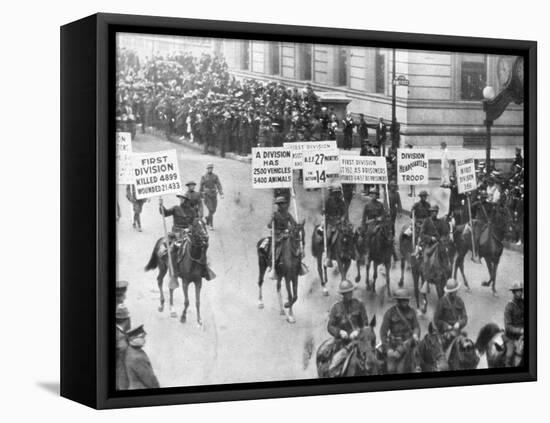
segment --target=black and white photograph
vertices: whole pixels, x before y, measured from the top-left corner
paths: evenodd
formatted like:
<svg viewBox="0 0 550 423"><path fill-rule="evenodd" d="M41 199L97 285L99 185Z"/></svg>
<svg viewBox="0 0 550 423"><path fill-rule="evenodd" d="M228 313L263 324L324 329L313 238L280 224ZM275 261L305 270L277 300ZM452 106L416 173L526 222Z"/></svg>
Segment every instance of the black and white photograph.
<svg viewBox="0 0 550 423"><path fill-rule="evenodd" d="M338 45L120 32L116 34L116 287L114 355L116 391L317 379L524 367L524 286L532 281L524 280L524 167L525 147L524 57L473 52Z"/></svg>

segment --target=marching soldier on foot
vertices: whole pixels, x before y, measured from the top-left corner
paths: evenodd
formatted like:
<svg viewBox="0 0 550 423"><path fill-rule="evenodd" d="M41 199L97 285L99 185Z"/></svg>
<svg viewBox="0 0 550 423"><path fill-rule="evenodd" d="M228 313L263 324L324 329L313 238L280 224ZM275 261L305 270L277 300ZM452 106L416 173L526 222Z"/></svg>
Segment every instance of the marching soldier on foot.
<svg viewBox="0 0 550 423"><path fill-rule="evenodd" d="M523 284L520 282L515 282L510 289L513 295L513 299L506 305L504 313L505 333L505 343L506 347L505 366L508 367L514 367L514 358L516 350L516 343L524 336L524 311L523 288Z"/></svg>
<svg viewBox="0 0 550 423"><path fill-rule="evenodd" d="M186 185L188 189L186 193L191 207L194 207L197 217L202 218L203 216L203 207L201 194L195 190L196 184L197 183L193 181L188 181Z"/></svg>
<svg viewBox="0 0 550 423"><path fill-rule="evenodd" d="M445 294L439 300L434 313L433 320L436 328L443 336L443 349L446 350L457 336L461 333L462 329L467 325L468 319L464 302L457 294L459 288L459 284L456 280L452 278L448 280L444 289Z"/></svg>
<svg viewBox="0 0 550 423"><path fill-rule="evenodd" d="M390 374L397 372L397 366L403 356L410 348L414 348L414 344L420 339L420 329L415 311L409 304L410 297L406 288L400 288L395 291L394 297L398 303L386 311L380 330L380 339L387 356L387 372Z"/></svg>
<svg viewBox="0 0 550 423"><path fill-rule="evenodd" d="M217 199L218 193L223 200L223 190L218 175L213 173L214 165L211 163L207 165L207 173L201 177L199 191L203 198L207 209L208 209L208 214L206 218L206 223L210 230L213 230L213 218L217 208Z"/></svg>
<svg viewBox="0 0 550 423"><path fill-rule="evenodd" d="M137 199L136 194L136 189L134 184L128 184L126 188L126 196L128 200L132 205L133 209L133 228L140 232L142 231L141 225L141 221L140 216L143 208L143 204L148 200L144 199Z"/></svg>

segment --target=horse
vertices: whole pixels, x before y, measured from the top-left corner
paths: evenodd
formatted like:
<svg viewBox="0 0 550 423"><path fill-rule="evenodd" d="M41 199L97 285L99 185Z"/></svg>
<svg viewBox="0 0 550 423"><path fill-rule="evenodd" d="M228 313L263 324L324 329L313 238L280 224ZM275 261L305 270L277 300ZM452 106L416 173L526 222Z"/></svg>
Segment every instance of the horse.
<svg viewBox="0 0 550 423"><path fill-rule="evenodd" d="M334 257L337 263L337 268L342 280L346 279L347 273L351 264L351 260L355 258L355 250L353 226L347 220L341 220L337 226L335 238L332 244L326 247L332 249ZM317 266L323 292L325 296L329 295L326 285L328 281L327 273L327 269L322 259L324 251L323 229L322 225L315 225L312 235L312 255L316 258Z"/></svg>
<svg viewBox="0 0 550 423"><path fill-rule="evenodd" d="M369 229L362 228L357 230L355 234L355 242L357 253L357 275L355 280L358 284L361 278L360 268L362 263L366 263L366 285L367 291L371 289L369 281L369 273L370 263L373 262L373 280L372 289L375 293L375 286L378 273L378 265L383 264L385 268L386 278L386 287L388 296L390 296L390 275L391 261L394 249L393 240L393 233L391 227L391 220L384 218L383 219L372 223Z"/></svg>
<svg viewBox="0 0 550 423"><path fill-rule="evenodd" d="M509 347L504 338L504 331L497 325L493 323L488 323L480 329L476 342L476 347L481 354L486 354L488 366L490 368L495 368L506 367L506 354ZM512 365L516 367L523 365L523 348L524 346L523 337L520 337L520 339L514 342L514 355Z"/></svg>
<svg viewBox="0 0 550 423"><path fill-rule="evenodd" d="M305 233L304 229L305 219L301 223L297 223L289 228L288 233L284 234L280 242L282 243L280 257L275 266L277 284L276 285L281 315L285 315L285 308L288 309L287 321L290 323L296 323L293 312L293 304L298 300L298 277L301 271L301 259L303 255L305 240ZM259 274L258 280L259 294L258 306L261 310L264 306L262 288L266 269L271 266L272 255L271 250L272 249L271 242L266 242L266 238L262 238L258 242L256 246L258 256ZM281 282L284 277L288 300L284 305L281 293ZM263 244L267 244L267 248L262 248Z"/></svg>
<svg viewBox="0 0 550 423"><path fill-rule="evenodd" d="M491 287L493 295L497 296L496 285L496 277L498 265L503 251L503 241L506 235L513 230L510 214L504 207L497 206L492 219L486 224L479 220L472 220L473 234L479 234L479 241L476 246L479 257L485 259L489 274L489 281L483 281L481 285L487 287ZM454 247L456 251L456 257L454 265L454 276L455 280L459 268L466 288L466 290L471 290L464 272L464 259L466 254L472 247L472 228L469 224L457 226L454 232Z"/></svg>
<svg viewBox="0 0 550 423"><path fill-rule="evenodd" d="M460 333L451 343L447 349L446 354L449 370L453 371L460 370L476 369L479 363L480 358L475 345L473 341L467 337L466 333Z"/></svg>
<svg viewBox="0 0 550 423"><path fill-rule="evenodd" d="M182 286L185 298L184 309L180 319L181 323L185 323L187 310L189 306L188 289L190 283L194 283L195 287L195 298L198 324L202 325L200 310L200 293L202 285L202 279L206 266L206 254L208 247L208 234L204 222L199 218L194 218L191 229L178 251L173 246L171 249L171 255L174 273L169 286L170 293L169 300L171 317L177 317L177 313L173 310L173 292L178 286L178 278L182 278ZM158 267L159 271L157 281L160 292L160 305L158 309L161 313L164 309L164 305L165 301L163 289L163 281L169 267L168 262L168 255L166 247L165 238L160 238L155 244L149 261L145 267L145 271L153 270Z"/></svg>
<svg viewBox="0 0 550 423"><path fill-rule="evenodd" d="M356 340L349 342L346 346L345 358L339 363L331 369L332 360L335 353L341 345L332 338L326 340L318 347L316 355L316 360L318 375L321 378L375 375L379 374L381 364L377 357L376 344L376 335L374 329L376 325L376 317L374 316L366 327L361 330L359 336Z"/></svg>
<svg viewBox="0 0 550 423"><path fill-rule="evenodd" d="M417 373L421 372L421 360L418 347L420 343L413 338L411 338L402 343L404 350L396 364L394 374ZM381 344L377 350L378 352L377 357L384 363L380 374L390 374L387 369L387 352Z"/></svg>
<svg viewBox="0 0 550 423"><path fill-rule="evenodd" d="M428 332L419 344L418 349L419 365L423 372L432 372L447 371L449 368L446 356L443 347L443 341L440 333L435 328L430 321L428 328Z"/></svg>

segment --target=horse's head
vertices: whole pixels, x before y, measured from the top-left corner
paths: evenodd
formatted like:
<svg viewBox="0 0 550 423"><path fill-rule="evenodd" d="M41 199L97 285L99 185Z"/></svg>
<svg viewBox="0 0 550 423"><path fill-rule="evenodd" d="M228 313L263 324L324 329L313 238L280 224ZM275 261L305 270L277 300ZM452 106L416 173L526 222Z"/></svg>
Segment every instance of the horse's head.
<svg viewBox="0 0 550 423"><path fill-rule="evenodd" d="M456 356L458 360L460 370L461 369L476 369L480 359L474 341L467 337L466 333L460 333L455 341L456 347Z"/></svg>
<svg viewBox="0 0 550 423"><path fill-rule="evenodd" d="M420 344L419 351L422 361L430 371L447 371L449 368L446 356L443 347L443 343L441 335L434 327L430 321L428 332Z"/></svg>
<svg viewBox="0 0 550 423"><path fill-rule="evenodd" d="M193 246L203 248L208 246L209 236L207 231L206 226L203 220L199 218L194 218L191 228L191 242Z"/></svg>
<svg viewBox="0 0 550 423"><path fill-rule="evenodd" d="M377 356L376 339L376 334L374 329L376 325L376 316L373 316L369 324L362 330L358 339L358 351L363 361L363 363L366 374L371 375L378 374L380 362Z"/></svg>

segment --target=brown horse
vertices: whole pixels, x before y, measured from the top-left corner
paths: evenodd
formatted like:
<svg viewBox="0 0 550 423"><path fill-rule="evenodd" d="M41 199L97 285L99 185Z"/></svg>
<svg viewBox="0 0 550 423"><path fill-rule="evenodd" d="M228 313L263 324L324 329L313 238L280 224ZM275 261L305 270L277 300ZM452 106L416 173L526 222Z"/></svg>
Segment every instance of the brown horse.
<svg viewBox="0 0 550 423"><path fill-rule="evenodd" d="M355 257L354 233L352 224L347 221L343 220L337 225L335 238L332 244L326 247L332 250L332 257L334 257L337 263L337 268L342 280L346 279L351 262ZM323 236L323 229L321 225L315 225L312 235L312 254L316 259L317 267L324 296L328 296L328 289L325 287L328 281L327 274L327 269L323 262L324 245Z"/></svg>
<svg viewBox="0 0 550 423"><path fill-rule="evenodd" d="M419 344L418 349L419 365L423 372L434 372L445 371L449 369L447 359L443 347L443 340L441 335L435 328L430 321L428 328L428 332Z"/></svg>
<svg viewBox="0 0 550 423"><path fill-rule="evenodd" d="M182 286L185 298L184 307L180 320L182 323L186 323L186 314L189 306L188 289L190 283L194 283L195 287L195 296L197 316L197 322L202 325L200 310L200 293L202 285L202 280L206 267L206 254L208 247L208 234L204 223L201 219L195 218L192 224L190 233L185 237L180 247L176 248L171 248L171 253L172 263L174 267L174 274L169 286L169 295L170 313L172 317L177 317L177 313L173 310L173 292L178 286L178 278L182 278ZM160 238L155 244L154 248L149 261L145 267L145 271L153 270L158 267L159 271L157 278L158 285L160 292L160 302L159 311L163 312L165 300L163 290L163 283L164 277L168 271L168 258L166 244L164 238Z"/></svg>
<svg viewBox="0 0 550 423"><path fill-rule="evenodd" d="M390 275L391 261L394 250L393 233L391 227L391 221L385 217L380 220L372 223L368 229L362 228L357 230L355 236L355 242L357 254L356 263L357 261L357 275L355 280L358 284L361 278L360 269L362 264L366 264L366 285L367 291L371 289L369 278L369 274L370 264L373 263L373 278L372 291L375 292L375 286L378 273L378 265L383 264L385 268L386 284L387 295L390 296Z"/></svg>
<svg viewBox="0 0 550 423"><path fill-rule="evenodd" d="M342 345L331 338L324 341L317 350L316 359L318 375L321 378L374 375L379 374L380 363L377 357L376 346L376 335L374 329L376 325L376 317L374 316L369 325L362 329L358 338L343 347L347 349L345 361L331 369L331 362L334 355Z"/></svg>
<svg viewBox="0 0 550 423"><path fill-rule="evenodd" d="M476 369L479 363L480 358L475 345L473 341L467 337L466 333L460 333L450 344L446 352L449 368L450 371Z"/></svg>
<svg viewBox="0 0 550 423"><path fill-rule="evenodd" d="M474 238L479 240L476 246L476 250L480 258L485 259L489 274L489 280L482 282L482 286L491 287L493 295L497 296L496 289L496 278L498 265L503 251L503 241L507 234L514 230L512 221L509 212L503 207L498 206L495 210L494 214L491 220L486 224L478 220L473 220L473 228ZM454 247L456 250L456 257L454 267L454 274L453 276L456 280L458 268L460 270L466 289L470 289L467 279L464 272L464 259L467 253L472 247L472 228L469 224L457 226L454 232Z"/></svg>
<svg viewBox="0 0 550 423"><path fill-rule="evenodd" d="M416 308L420 310L420 291L419 287L423 282L423 277L421 273L421 260L418 259L414 253L412 238L412 230L410 225L404 225L401 230L399 236L399 242L401 276L399 282L399 287L404 287L404 277L405 267L408 261L410 265L413 282L416 304Z"/></svg>
<svg viewBox="0 0 550 423"><path fill-rule="evenodd" d="M281 252L280 257L275 266L277 284L276 285L280 308L280 314L285 315L285 309L288 309L287 322L292 323L296 322L293 311L293 306L298 298L298 277L301 271L305 235L304 226L305 220L291 227L281 240ZM259 297L258 308L264 308L262 289L266 270L271 266L271 242L267 242L268 247L264 249L260 247L265 243L266 239L264 238L257 242L257 248L259 271L258 285L259 289ZM284 277L288 300L284 305L281 293L281 282Z"/></svg>

